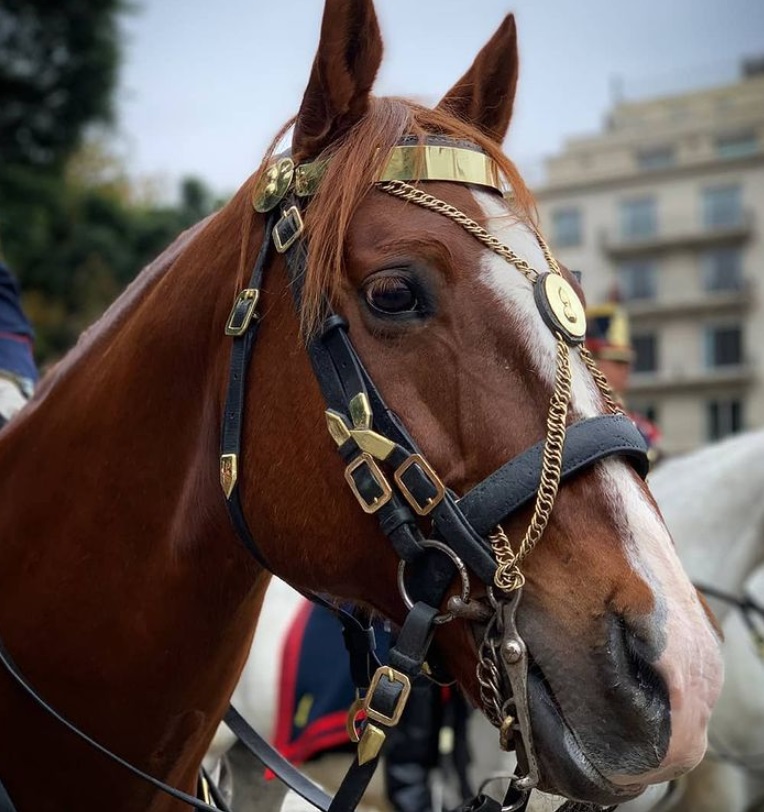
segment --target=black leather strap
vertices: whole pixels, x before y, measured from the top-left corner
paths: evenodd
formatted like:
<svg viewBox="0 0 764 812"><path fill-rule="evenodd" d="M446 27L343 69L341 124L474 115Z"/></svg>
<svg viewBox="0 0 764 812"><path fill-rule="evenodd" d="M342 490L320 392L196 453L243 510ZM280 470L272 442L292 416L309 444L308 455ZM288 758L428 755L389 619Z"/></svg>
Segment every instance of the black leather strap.
<svg viewBox="0 0 764 812"><path fill-rule="evenodd" d="M376 652L376 636L370 621L364 619L317 594L299 590L302 595L312 602L325 608L335 615L342 626L342 633L345 646L348 652L351 677L355 687L362 690L368 687L372 677L381 664Z"/></svg>
<svg viewBox="0 0 764 812"><path fill-rule="evenodd" d="M485 535L491 533L499 523L512 513L535 498L540 479L544 443L541 441L494 472L459 500L459 508L476 532ZM644 439L631 419L625 415L604 415L581 421L568 427L563 453L562 482L603 458L616 455L625 456L643 478L648 471L647 449Z"/></svg>
<svg viewBox="0 0 764 812"><path fill-rule="evenodd" d="M378 762L378 757L360 766L356 757L333 798L326 793L283 757L248 724L231 705L223 720L250 753L258 759L292 790L322 812L347 812L356 808L374 773Z"/></svg>
<svg viewBox="0 0 764 812"><path fill-rule="evenodd" d="M219 810L190 795L168 785L156 778L146 773L111 751L94 739L83 732L44 700L28 682L18 668L1 640L0 642L0 663L23 691L28 696L43 710L76 737L136 777L150 784L160 791L175 799L183 802L195 809L207 812L219 812ZM16 812L6 793L9 812ZM2 801L2 793L0 793L0 801ZM7 811L1 807L2 812Z"/></svg>
<svg viewBox="0 0 764 812"><path fill-rule="evenodd" d="M220 789L211 777L203 765L200 769L200 779L203 778L206 783L209 794L213 802L221 812L233 812L227 803ZM203 797L199 791L200 797Z"/></svg>
<svg viewBox="0 0 764 812"><path fill-rule="evenodd" d="M1 781L0 782L0 812L17 812L17 811Z"/></svg>
<svg viewBox="0 0 764 812"><path fill-rule="evenodd" d="M350 768L333 798L329 807L329 812L347 812L347 810L355 810L375 772L379 760L379 756L370 760L363 765L359 764L357 754Z"/></svg>
<svg viewBox="0 0 764 812"><path fill-rule="evenodd" d="M239 460L241 453L241 442L247 380L247 372L259 325L259 317L249 319L248 328L240 335L233 337L230 360L228 386L221 430L221 455L232 454ZM241 503L238 479L227 501L230 516L240 538L250 552L265 569L270 569L250 530ZM266 221L264 238L255 261L248 285L249 289L260 290L271 247L270 231L276 215L271 214ZM233 313L230 322L237 324L245 319L247 302L239 302L240 313Z"/></svg>
<svg viewBox="0 0 764 812"><path fill-rule="evenodd" d="M410 610L399 633L395 644L390 650L390 665L413 678L420 674L431 643L434 631L434 620L438 613L437 609L422 602L417 602Z"/></svg>
<svg viewBox="0 0 764 812"><path fill-rule="evenodd" d="M331 797L285 759L246 722L236 709L230 706L224 718L224 722L251 754L258 759L287 785L304 799L323 812L328 812L332 801Z"/></svg>

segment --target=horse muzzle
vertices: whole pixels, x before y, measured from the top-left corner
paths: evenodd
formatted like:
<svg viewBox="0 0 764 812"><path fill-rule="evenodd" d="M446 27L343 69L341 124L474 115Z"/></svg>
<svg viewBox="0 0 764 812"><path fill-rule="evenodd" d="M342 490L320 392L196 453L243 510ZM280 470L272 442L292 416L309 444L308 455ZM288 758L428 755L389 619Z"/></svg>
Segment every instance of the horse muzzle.
<svg viewBox="0 0 764 812"><path fill-rule="evenodd" d="M622 802L641 793L659 768L667 752L671 733L671 718L668 689L654 665L661 653L648 643L619 616L611 615L606 620L606 632L603 642L593 651L569 650L551 660L545 657L551 641L535 639L539 655L535 658L533 638L526 648L526 663L518 662L517 633L505 622L502 658L512 690L513 737L521 767L541 788L573 799L605 805Z"/></svg>

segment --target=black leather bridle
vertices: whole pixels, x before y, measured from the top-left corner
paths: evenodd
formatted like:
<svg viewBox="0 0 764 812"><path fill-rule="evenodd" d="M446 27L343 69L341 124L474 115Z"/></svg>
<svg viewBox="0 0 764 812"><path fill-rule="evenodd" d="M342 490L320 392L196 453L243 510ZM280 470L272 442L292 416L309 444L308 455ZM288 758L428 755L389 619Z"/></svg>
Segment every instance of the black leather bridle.
<svg viewBox="0 0 764 812"><path fill-rule="evenodd" d="M353 348L347 322L327 305L322 329L308 341L307 350L326 405L330 432L346 465L346 479L364 511L374 514L402 562L410 566L405 588L410 609L390 654L390 666L380 666L373 651L373 635L350 614L339 612L354 665L353 676L359 689L367 692L362 706L369 720L360 738L359 752L335 797L330 798L288 764L231 709L225 720L237 735L296 791L320 809L338 812L355 809L376 767L385 737L380 727L396 724L405 705L411 680L422 673L437 622L447 617L439 608L456 574L467 570L489 588L493 583L496 563L487 537L502 521L534 499L541 474L543 441L506 463L461 498L444 486L410 435L401 419L389 408ZM248 524L242 504L238 471L241 463L244 405L249 384L247 375L260 321L256 307L273 248L285 255L290 285L297 309L301 301L308 260L308 247L303 235L303 200L289 190L265 216L263 239L247 287L238 296L225 328L232 341L229 377L221 434L221 479L232 521L244 545L264 568L273 571ZM628 416L609 414L581 421L567 428L561 476L563 482L607 456L624 456L644 478L649 466L644 440ZM0 641L0 661L21 688L39 705L75 735L160 790L200 810L216 809L168 786L137 769L84 734L52 708L27 682ZM497 812L499 804L481 797L468 808ZM0 782L0 812L16 811ZM504 809L525 809L525 798L513 800L507 796ZM423 530L424 519L432 523L429 537ZM369 453L369 443L383 452ZM326 603L320 596L308 595L313 600Z"/></svg>
<svg viewBox="0 0 764 812"><path fill-rule="evenodd" d="M393 724L405 704L407 681L421 674L437 622L443 618L438 609L458 567L463 566L488 587L493 584L496 565L487 536L510 515L534 499L541 474L543 440L502 466L461 498L444 487L400 419L385 402L352 345L347 322L327 305L322 329L308 341L307 350L326 404L330 431L346 464L346 478L364 511L375 515L402 562L413 566L408 588L417 596L407 602L410 608L396 644L390 650L390 668L381 668L357 687L367 692L364 707L373 720ZM285 255L289 281L297 309L300 305L308 261L308 247L303 235L303 203L295 193L288 193L265 219L264 238L247 288L240 293L230 315L227 332L234 336L221 446L221 460L241 459L246 372L259 323L254 311L272 249ZM626 457L643 478L649 467L644 439L628 416L611 414L583 420L567 428L561 479L566 480L608 456ZM356 806L378 760L379 750L366 762L357 757L329 809L334 812ZM228 491L228 507L240 538L263 567L271 569L245 519L237 478ZM364 448L365 435L358 431L359 422L390 443L382 466ZM438 544L433 546L422 530L422 516L432 521L430 535ZM368 414L359 421L358 402L368 404ZM452 555L443 555L444 546Z"/></svg>

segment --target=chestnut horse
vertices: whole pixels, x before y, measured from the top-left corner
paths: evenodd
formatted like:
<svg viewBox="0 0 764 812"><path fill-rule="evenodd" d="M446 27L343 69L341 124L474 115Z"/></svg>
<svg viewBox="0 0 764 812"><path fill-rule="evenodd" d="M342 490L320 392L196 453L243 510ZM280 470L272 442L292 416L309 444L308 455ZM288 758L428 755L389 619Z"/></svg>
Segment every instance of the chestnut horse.
<svg viewBox="0 0 764 812"><path fill-rule="evenodd" d="M511 117L517 75L516 26L509 16L437 109L369 95L383 52L372 0L327 0L317 55L294 128L291 161L267 162L224 209L187 232L145 270L57 368L0 438L0 638L9 653L0 674L0 780L18 812L178 810L188 807L93 749L31 698L21 683L31 686L60 714L122 759L191 795L198 769L246 658L270 572L307 591L365 604L409 630L395 670L378 672L365 706L379 717L366 723L356 764L367 770L404 700L407 677L421 665L438 618L435 642L441 659L474 702L483 703L526 764L525 784L608 805L694 767L705 751L707 720L722 681L718 641L710 616L682 570L656 506L639 474L644 456L579 344L584 326L578 284L553 258L534 228L530 196L500 146ZM400 554L413 565L397 588ZM540 487L540 497L527 497L525 481Z"/></svg>

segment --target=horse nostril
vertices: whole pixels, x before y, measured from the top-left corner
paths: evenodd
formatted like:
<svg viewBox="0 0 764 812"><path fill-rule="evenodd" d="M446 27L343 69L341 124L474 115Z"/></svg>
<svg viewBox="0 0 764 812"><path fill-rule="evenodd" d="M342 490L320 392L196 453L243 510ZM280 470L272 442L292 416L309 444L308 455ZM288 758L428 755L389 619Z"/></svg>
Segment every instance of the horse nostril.
<svg viewBox="0 0 764 812"><path fill-rule="evenodd" d="M660 647L651 639L651 635L641 622L633 623L621 615L613 615L610 630L611 650L617 662L617 669L622 678L626 678L638 691L647 697L664 699L668 704L668 690L663 678L657 670L655 666L660 655Z"/></svg>

